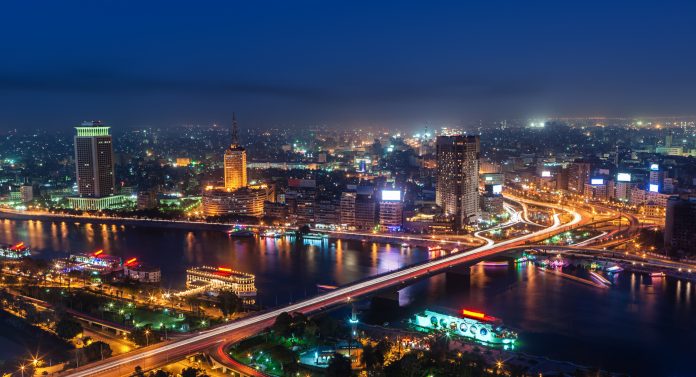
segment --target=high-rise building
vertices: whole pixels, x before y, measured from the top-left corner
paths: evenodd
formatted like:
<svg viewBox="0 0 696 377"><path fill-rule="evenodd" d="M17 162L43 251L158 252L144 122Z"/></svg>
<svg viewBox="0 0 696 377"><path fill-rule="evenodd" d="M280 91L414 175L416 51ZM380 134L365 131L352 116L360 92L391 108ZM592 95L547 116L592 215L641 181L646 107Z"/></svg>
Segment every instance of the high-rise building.
<svg viewBox="0 0 696 377"><path fill-rule="evenodd" d="M317 197L317 193L316 180L312 179L288 179L288 188L285 190L284 197L289 210L290 218L295 222L299 224L310 224L315 223L316 219L315 213Z"/></svg>
<svg viewBox="0 0 696 377"><path fill-rule="evenodd" d="M142 210L152 209L156 208L158 204L157 195L156 191L152 190L146 190L137 192L137 209Z"/></svg>
<svg viewBox="0 0 696 377"><path fill-rule="evenodd" d="M340 213L339 220L341 224L345 226L351 227L355 226L355 211L356 199L357 193L353 191L351 192L344 192L341 194L340 205Z"/></svg>
<svg viewBox="0 0 696 377"><path fill-rule="evenodd" d="M109 132L110 128L97 121L83 122L81 126L75 127L77 132L74 141L77 185L79 197L100 198L115 194L115 183L112 138Z"/></svg>
<svg viewBox="0 0 696 377"><path fill-rule="evenodd" d="M568 190L577 194L583 194L585 190L585 185L590 182L590 178L592 166L592 164L583 160L579 160L572 163L569 168L568 175Z"/></svg>
<svg viewBox="0 0 696 377"><path fill-rule="evenodd" d="M400 190L382 190L382 197L379 203L379 225L386 230L401 230L403 223L403 204L401 192Z"/></svg>
<svg viewBox="0 0 696 377"><path fill-rule="evenodd" d="M437 172L436 195L436 202L443 210L446 215L454 216L455 226L458 230L465 225L474 223L479 220L481 215L478 188L480 145L479 136L470 136L458 135L456 136L438 136L436 144Z"/></svg>
<svg viewBox="0 0 696 377"><path fill-rule="evenodd" d="M206 216L220 216L231 215L242 216L259 217L263 216L264 204L268 197L268 193L265 186L257 187L245 187L232 191L216 189L209 190L204 193L202 197L202 203L203 211Z"/></svg>
<svg viewBox="0 0 696 377"><path fill-rule="evenodd" d="M76 128L76 133L74 141L77 187L77 197L67 198L73 208L83 210L100 210L122 204L124 197L116 195L114 168L114 159L112 137L109 132L110 128L97 121L85 122Z"/></svg>
<svg viewBox="0 0 696 377"><path fill-rule="evenodd" d="M21 200L23 203L27 203L33 200L34 196L33 187L32 185L21 185L19 189Z"/></svg>
<svg viewBox="0 0 696 377"><path fill-rule="evenodd" d="M252 186L247 186L246 151L239 143L236 118L233 114L232 142L229 148L224 153L224 187L207 187L202 195L202 206L205 216L241 216L262 217L264 212L264 202L273 198L274 187L263 184Z"/></svg>
<svg viewBox="0 0 696 377"><path fill-rule="evenodd" d="M373 194L361 194L359 192L355 198L355 227L362 230L368 230L373 229L376 224L376 213L377 205Z"/></svg>
<svg viewBox="0 0 696 377"><path fill-rule="evenodd" d="M696 218L696 197L685 198L681 198L677 196L673 196L668 199L665 220L664 242L667 249L672 252L677 253L696 254Z"/></svg>
<svg viewBox="0 0 696 377"><path fill-rule="evenodd" d="M663 182L665 175L665 171L661 170L658 164L654 163L650 165L649 180L648 190L651 192L663 192L664 190L663 186Z"/></svg>
<svg viewBox="0 0 696 377"><path fill-rule="evenodd" d="M621 201L626 202L630 201L631 197L631 192L634 184L629 181L618 181L615 186L615 196L617 200Z"/></svg>
<svg viewBox="0 0 696 377"><path fill-rule="evenodd" d="M264 216L265 216L285 221L289 218L289 213L288 206L284 203L270 201L266 201L263 206L264 210Z"/></svg>
<svg viewBox="0 0 696 377"><path fill-rule="evenodd" d="M562 190L568 190L569 184L569 169L565 167L561 167L557 172L556 177L556 188Z"/></svg>
<svg viewBox="0 0 696 377"><path fill-rule="evenodd" d="M231 144L224 154L224 188L230 191L239 189L247 186L247 171L246 150L239 144L238 135L237 123L235 114L233 114L232 139Z"/></svg>
<svg viewBox="0 0 696 377"><path fill-rule="evenodd" d="M329 225L338 224L340 216L340 201L333 198L328 198L325 197L317 199L315 209L315 220L316 224Z"/></svg>

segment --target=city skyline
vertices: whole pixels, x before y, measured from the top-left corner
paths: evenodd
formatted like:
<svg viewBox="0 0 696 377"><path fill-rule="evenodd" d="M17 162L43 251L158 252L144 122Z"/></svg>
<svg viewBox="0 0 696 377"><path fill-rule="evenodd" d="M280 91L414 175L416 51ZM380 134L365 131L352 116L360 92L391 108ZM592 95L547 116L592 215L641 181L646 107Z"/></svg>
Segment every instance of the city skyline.
<svg viewBox="0 0 696 377"><path fill-rule="evenodd" d="M0 66L0 374L6 377L52 376L61 377L480 377L603 376L670 377L695 375L692 347L696 324L696 71L692 67L696 57L696 2L509 1L287 2L81 0L57 3L40 0L0 4L0 31L4 36Z"/></svg>
<svg viewBox="0 0 696 377"><path fill-rule="evenodd" d="M88 119L102 119L110 124L128 128L145 126L164 127L183 124L224 123L232 109L245 114L245 124L256 127L302 127L307 125L412 127L422 124L464 124L483 120L569 116L644 116L691 115L696 75L688 62L693 61L694 27L688 18L696 5L682 2L667 4L560 4L556 2L484 4L441 3L431 6L415 3L385 4L353 4L275 3L263 8L254 4L208 3L196 8L182 2L138 4L131 2L58 5L43 1L38 8L22 3L4 4L6 19L0 30L7 35L5 59L0 63L0 126L2 130L29 127L54 128Z"/></svg>

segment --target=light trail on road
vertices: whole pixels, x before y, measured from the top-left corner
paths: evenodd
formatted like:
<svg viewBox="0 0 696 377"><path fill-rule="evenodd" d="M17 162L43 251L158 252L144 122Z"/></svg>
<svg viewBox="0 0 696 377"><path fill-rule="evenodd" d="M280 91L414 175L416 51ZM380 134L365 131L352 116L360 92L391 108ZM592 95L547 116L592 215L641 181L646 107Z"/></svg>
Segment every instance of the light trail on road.
<svg viewBox="0 0 696 377"><path fill-rule="evenodd" d="M126 354L117 359L109 360L64 374L76 377L85 377L99 375L122 376L120 367L131 366L137 362L156 357L166 357L169 361L169 353L195 345L199 343L209 346L214 343L247 328L263 328L268 323L284 312L309 312L342 302L348 302L354 297L423 276L429 275L465 261L485 257L504 250L509 246L540 236L544 236L554 232L560 228L573 226L582 222L583 218L578 212L568 209L561 209L573 215L573 219L567 224L561 224L559 213L554 215L554 224L547 228L519 237L501 242L497 244L490 242L483 246L467 251L424 262L420 264L384 274L379 276L325 293L303 301L246 318L178 340L160 345L156 348L132 354ZM558 209L555 205L524 200L533 204Z"/></svg>

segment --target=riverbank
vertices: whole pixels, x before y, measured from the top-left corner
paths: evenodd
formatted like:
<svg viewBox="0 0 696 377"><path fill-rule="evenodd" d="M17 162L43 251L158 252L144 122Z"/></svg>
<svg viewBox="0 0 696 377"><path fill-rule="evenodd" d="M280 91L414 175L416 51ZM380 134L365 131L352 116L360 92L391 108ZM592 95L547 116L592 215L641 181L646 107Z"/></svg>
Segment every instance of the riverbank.
<svg viewBox="0 0 696 377"><path fill-rule="evenodd" d="M83 223L131 226L152 228L227 232L238 224L232 223L216 223L200 221L169 220L151 219L139 219L120 217L93 216L58 214L18 211L0 208L0 219L27 221L37 221ZM438 241L419 235L413 235L397 233L348 232L323 229L312 229L312 232L325 234L332 239L348 239L371 242L398 244L406 243L413 246L427 246ZM459 240L445 242L453 248L457 247L462 250L481 244L473 242L471 238L463 238ZM261 225L250 225L256 227L265 228Z"/></svg>
<svg viewBox="0 0 696 377"><path fill-rule="evenodd" d="M84 223L90 223L114 225L120 225L158 228L192 230L203 230L226 231L230 229L235 224L227 224L204 222L200 222L177 220L139 219L118 217L94 216L84 216L61 214L26 212L15 211L6 209L0 209L0 218L4 219L28 221L32 220L37 221L63 222Z"/></svg>

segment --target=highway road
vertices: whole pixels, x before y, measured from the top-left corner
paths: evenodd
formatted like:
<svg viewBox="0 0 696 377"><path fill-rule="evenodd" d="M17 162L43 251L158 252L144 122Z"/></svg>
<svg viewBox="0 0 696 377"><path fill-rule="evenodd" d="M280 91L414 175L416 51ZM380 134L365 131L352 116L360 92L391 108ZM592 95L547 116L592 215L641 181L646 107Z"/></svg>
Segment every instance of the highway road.
<svg viewBox="0 0 696 377"><path fill-rule="evenodd" d="M572 221L562 225L558 213L554 217L554 224L547 228L519 237L497 243L488 242L484 246L434 259L398 270L371 277L314 297L283 307L256 314L212 329L154 345L65 372L64 376L84 377L93 376L117 377L131 375L137 365L144 370L155 368L197 352L247 337L261 331L273 323L276 317L283 312L299 312L308 313L317 311L329 306L347 302L356 297L436 273L465 262L472 261L494 255L532 239L550 236L574 226L580 226L588 221L580 213L554 205L530 200L514 198L515 200L568 212L572 215Z"/></svg>
<svg viewBox="0 0 696 377"><path fill-rule="evenodd" d="M570 254L587 257L594 256L612 260L618 263L623 263L637 265L643 265L657 268L674 270L679 272L696 273L696 263L677 261L664 258L655 257L648 255L644 256L613 250L607 250L602 248L582 246L579 244L567 246L539 245L532 245L524 247L512 248L508 251L531 249L564 254Z"/></svg>

